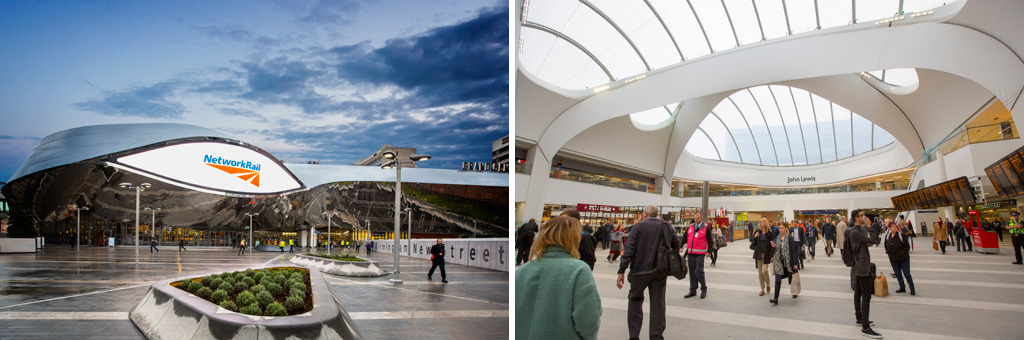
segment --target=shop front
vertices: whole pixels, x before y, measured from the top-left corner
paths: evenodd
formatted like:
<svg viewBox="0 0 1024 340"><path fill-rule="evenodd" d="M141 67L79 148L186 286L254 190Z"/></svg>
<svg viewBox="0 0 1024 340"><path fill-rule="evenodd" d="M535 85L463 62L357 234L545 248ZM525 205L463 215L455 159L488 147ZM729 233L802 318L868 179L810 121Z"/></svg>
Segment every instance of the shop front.
<svg viewBox="0 0 1024 340"><path fill-rule="evenodd" d="M997 222L1004 225L1010 218L1010 213L1015 211L1020 212L1017 207L1017 202L1014 198L1008 200L961 206L956 207L956 218L969 219L969 211L976 210L978 215L978 219L983 223L995 224Z"/></svg>

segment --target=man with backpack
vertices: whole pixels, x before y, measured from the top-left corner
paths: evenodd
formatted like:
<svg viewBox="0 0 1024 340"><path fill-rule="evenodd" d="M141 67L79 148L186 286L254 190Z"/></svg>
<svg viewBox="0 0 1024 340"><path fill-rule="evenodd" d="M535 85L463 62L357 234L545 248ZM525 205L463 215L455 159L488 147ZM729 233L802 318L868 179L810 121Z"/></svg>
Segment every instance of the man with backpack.
<svg viewBox="0 0 1024 340"><path fill-rule="evenodd" d="M640 222L631 227L629 236L626 240L625 251L621 259L616 282L616 286L621 290L626 279L625 270L630 268L627 316L628 331L630 339L639 339L643 317L642 305L644 301L644 290L648 291L650 299L649 310L650 315L649 328L650 339L660 339L666 327L666 288L667 275L658 271L656 261L659 247L663 244L667 245L673 252L678 253L681 243L668 223L657 218L659 211L656 206L650 205L645 208Z"/></svg>
<svg viewBox="0 0 1024 340"><path fill-rule="evenodd" d="M807 226L807 240L806 245L808 246L810 255L812 260L815 258L816 249L816 243L820 233L814 223Z"/></svg>
<svg viewBox="0 0 1024 340"><path fill-rule="evenodd" d="M871 322L869 318L870 306L870 301L874 286L874 265L871 261L868 247L880 242L879 236L867 227L870 221L861 209L853 210L854 225L845 236L845 244L842 251L842 257L844 264L851 268L851 275L855 277L856 283L854 289L854 302L856 323L862 325L862 335L876 339L882 339L881 335L871 329Z"/></svg>

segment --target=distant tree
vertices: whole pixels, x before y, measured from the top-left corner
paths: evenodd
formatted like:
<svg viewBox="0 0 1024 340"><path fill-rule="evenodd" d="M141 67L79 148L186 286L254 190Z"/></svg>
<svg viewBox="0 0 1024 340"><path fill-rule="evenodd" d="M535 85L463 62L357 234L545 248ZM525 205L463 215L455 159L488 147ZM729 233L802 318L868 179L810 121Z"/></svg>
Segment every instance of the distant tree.
<svg viewBox="0 0 1024 340"><path fill-rule="evenodd" d="M12 205L10 210L9 225L7 229L8 237L13 238L33 238L38 236L38 233L34 225L33 216L31 212L21 209L16 205Z"/></svg>

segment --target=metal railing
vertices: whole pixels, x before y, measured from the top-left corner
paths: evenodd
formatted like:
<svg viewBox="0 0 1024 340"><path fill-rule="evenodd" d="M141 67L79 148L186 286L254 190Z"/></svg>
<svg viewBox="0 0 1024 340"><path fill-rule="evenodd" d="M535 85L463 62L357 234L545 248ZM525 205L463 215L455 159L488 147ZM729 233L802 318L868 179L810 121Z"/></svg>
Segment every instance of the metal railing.
<svg viewBox="0 0 1024 340"><path fill-rule="evenodd" d="M550 171L550 178L566 180L599 185L656 194L661 194L661 189L654 184L593 173L583 171L552 167Z"/></svg>
<svg viewBox="0 0 1024 340"><path fill-rule="evenodd" d="M909 187L910 179L883 182L813 187L789 188L743 188L711 190L708 196L715 197L744 196L781 195L812 194L862 192L878 191L905 190ZM677 197L701 197L700 188L692 189L673 190L671 195Z"/></svg>
<svg viewBox="0 0 1024 340"><path fill-rule="evenodd" d="M977 126L962 127L956 130L941 141L933 145L924 151L923 156L918 167L929 163L935 160L935 154L940 151L944 154L947 155L969 144L1011 139L1017 139L1020 137L1013 122L1009 122L1009 124L993 124Z"/></svg>
<svg viewBox="0 0 1024 340"><path fill-rule="evenodd" d="M522 163L516 162L515 165L515 173L519 173L529 175L531 174L532 163L526 162L528 163Z"/></svg>

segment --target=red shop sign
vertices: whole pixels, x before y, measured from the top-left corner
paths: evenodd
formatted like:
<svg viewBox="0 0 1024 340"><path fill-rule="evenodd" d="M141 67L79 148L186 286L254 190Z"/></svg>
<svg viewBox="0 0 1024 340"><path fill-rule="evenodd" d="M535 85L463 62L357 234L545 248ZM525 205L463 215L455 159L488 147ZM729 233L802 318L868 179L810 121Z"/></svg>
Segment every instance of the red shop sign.
<svg viewBox="0 0 1024 340"><path fill-rule="evenodd" d="M619 207L615 206L611 206L588 204L577 204L577 211L584 212L592 212L615 213L619 213Z"/></svg>

